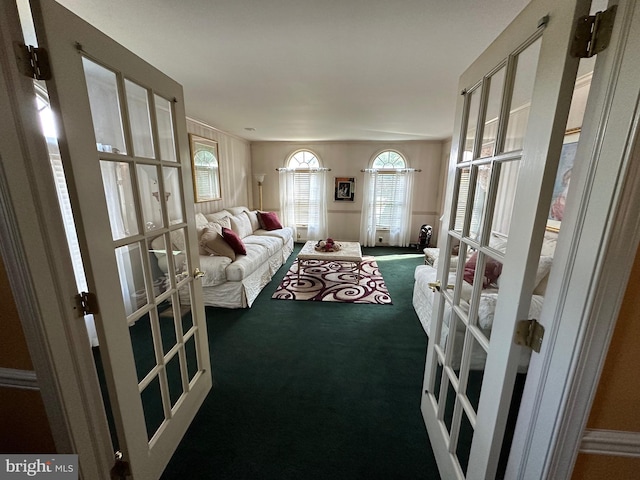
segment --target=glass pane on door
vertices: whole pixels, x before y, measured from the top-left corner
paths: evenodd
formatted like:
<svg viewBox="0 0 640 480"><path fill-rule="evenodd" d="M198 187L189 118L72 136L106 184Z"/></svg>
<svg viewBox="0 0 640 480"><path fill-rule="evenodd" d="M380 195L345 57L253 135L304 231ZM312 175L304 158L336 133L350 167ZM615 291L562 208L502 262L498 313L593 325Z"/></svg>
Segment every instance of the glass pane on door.
<svg viewBox="0 0 640 480"><path fill-rule="evenodd" d="M182 372L181 368L179 351L176 351L174 355L166 361L166 371L170 402L172 409L184 392Z"/></svg>
<svg viewBox="0 0 640 480"><path fill-rule="evenodd" d="M159 326L163 348L162 350L164 355L167 355L176 345L178 341L176 330L175 316L177 312L173 297L170 297L157 306L159 321Z"/></svg>
<svg viewBox="0 0 640 480"><path fill-rule="evenodd" d="M153 336L153 331L150 314L146 313L136 320L130 325L129 330L136 368L138 382L142 382L155 368L157 364Z"/></svg>
<svg viewBox="0 0 640 480"><path fill-rule="evenodd" d="M182 201L182 191L180 173L180 169L172 167L164 167L163 172L165 188L166 203L168 211L169 221L170 225L174 225L178 223L183 223L184 221Z"/></svg>
<svg viewBox="0 0 640 480"><path fill-rule="evenodd" d="M504 152L514 151L522 149L529 118L530 108L537 65L540 51L541 39L538 39L517 56L516 72L510 104L511 105L508 120L504 148Z"/></svg>
<svg viewBox="0 0 640 480"><path fill-rule="evenodd" d="M468 168L463 168L458 171L458 176L456 180L458 184L458 188L454 222L453 229L457 232L462 232L465 217L467 200L468 199L470 184L470 178L471 170Z"/></svg>
<svg viewBox="0 0 640 480"><path fill-rule="evenodd" d="M119 240L139 233L131 174L130 164L126 162L115 162L102 160L100 164L106 203L107 205L113 240Z"/></svg>
<svg viewBox="0 0 640 480"><path fill-rule="evenodd" d="M166 204L161 197L166 197L167 193L160 190L158 167L154 165L138 164L137 167L138 187L138 191L142 208L144 222L146 231L151 231L159 229L164 226L164 219L162 211L164 205Z"/></svg>
<svg viewBox="0 0 640 480"><path fill-rule="evenodd" d="M476 174L473 204L472 205L471 220L469 232L469 236L474 240L478 240L480 236L483 219L484 218L483 214L485 211L488 198L489 188L491 178L492 164L485 164L477 166Z"/></svg>
<svg viewBox="0 0 640 480"><path fill-rule="evenodd" d="M492 221L492 233L501 234L504 239L504 245L500 250L506 254L506 247L511 221L516 192L517 183L520 167L520 161L502 162L499 167L500 171L498 178L497 190Z"/></svg>
<svg viewBox="0 0 640 480"><path fill-rule="evenodd" d="M481 158L489 157L493 155L495 150L502 102L502 96L504 88L505 76L505 67L502 67L494 74L489 79L489 90L485 118L482 143L480 154Z"/></svg>
<svg viewBox="0 0 640 480"><path fill-rule="evenodd" d="M172 109L170 102L164 98L156 94L154 96L158 133L158 141L161 160L177 162Z"/></svg>
<svg viewBox="0 0 640 480"><path fill-rule="evenodd" d="M463 154L461 160L464 161L468 161L474 158L474 147L477 134L478 121L479 111L480 113L481 88L478 88L471 92L467 93L469 106L467 123Z"/></svg>
<svg viewBox="0 0 640 480"><path fill-rule="evenodd" d="M114 249L120 282L120 285L127 317L148 303L143 266L142 252L139 244L135 243Z"/></svg>
<svg viewBox="0 0 640 480"><path fill-rule="evenodd" d="M151 382L147 385L141 393L141 397L148 438L150 442L154 435L158 430L164 421L165 417L162 398L162 392L161 383L159 377L155 376Z"/></svg>
<svg viewBox="0 0 640 480"><path fill-rule="evenodd" d="M117 77L116 73L84 57L82 58L89 97L91 112L98 151L126 154L127 150L125 145L125 141Z"/></svg>
<svg viewBox="0 0 640 480"><path fill-rule="evenodd" d="M133 155L140 157L155 158L149 105L148 92L146 89L127 79L125 79L125 84L128 112L132 138Z"/></svg>

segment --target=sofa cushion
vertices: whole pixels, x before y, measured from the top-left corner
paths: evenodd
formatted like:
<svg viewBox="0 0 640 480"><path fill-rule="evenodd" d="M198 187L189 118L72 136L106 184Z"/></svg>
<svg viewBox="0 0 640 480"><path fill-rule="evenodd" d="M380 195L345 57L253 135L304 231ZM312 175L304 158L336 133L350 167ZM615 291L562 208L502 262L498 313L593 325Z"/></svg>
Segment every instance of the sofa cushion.
<svg viewBox="0 0 640 480"><path fill-rule="evenodd" d="M222 231L222 235L225 241L229 244L236 254L246 255L247 253L246 249L244 244L238 235L231 229L223 228Z"/></svg>
<svg viewBox="0 0 640 480"><path fill-rule="evenodd" d="M204 228L202 235L200 238L200 247L208 254L223 256L227 257L233 261L236 257L236 253L214 226Z"/></svg>
<svg viewBox="0 0 640 480"><path fill-rule="evenodd" d="M241 255L237 256L236 260L229 265L226 269L226 277L228 281L241 281L246 278L267 262L270 256L266 248L260 245L254 244L248 244L245 246L246 250L246 255Z"/></svg>
<svg viewBox="0 0 640 480"><path fill-rule="evenodd" d="M273 230L269 231L262 229L255 231L253 235L266 236L270 236L280 238L283 244L286 244L293 236L293 229L290 227L284 227L281 229Z"/></svg>
<svg viewBox="0 0 640 480"><path fill-rule="evenodd" d="M279 229L283 228L281 223L276 212L262 212L258 211L258 216L260 223L263 229L270 231Z"/></svg>
<svg viewBox="0 0 640 480"><path fill-rule="evenodd" d="M270 256L282 249L283 245L280 239L276 237L272 236L266 236L252 235L243 239L244 244L247 245L253 244L254 245L260 245L265 248L268 252Z"/></svg>
<svg viewBox="0 0 640 480"><path fill-rule="evenodd" d="M226 268L230 265L232 261L229 257L217 255L213 255L209 256L200 256L200 268L205 274L202 278L202 287L212 287L227 282L226 272Z"/></svg>
<svg viewBox="0 0 640 480"><path fill-rule="evenodd" d="M237 234L240 239L242 239L252 234L253 232L248 216L244 213L230 217L231 229Z"/></svg>

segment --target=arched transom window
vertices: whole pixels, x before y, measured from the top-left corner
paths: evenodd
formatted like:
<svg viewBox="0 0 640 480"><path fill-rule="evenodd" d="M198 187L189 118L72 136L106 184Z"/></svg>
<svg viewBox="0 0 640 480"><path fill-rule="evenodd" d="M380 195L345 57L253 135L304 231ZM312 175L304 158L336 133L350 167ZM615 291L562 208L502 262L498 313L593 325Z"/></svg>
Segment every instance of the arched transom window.
<svg viewBox="0 0 640 480"><path fill-rule="evenodd" d="M289 159L287 167L294 169L316 169L320 167L319 160L313 152L306 150L302 150L293 154Z"/></svg>
<svg viewBox="0 0 640 480"><path fill-rule="evenodd" d="M372 163L371 168L376 169L397 169L406 168L406 162L403 156L398 152L389 150L381 153L374 159Z"/></svg>

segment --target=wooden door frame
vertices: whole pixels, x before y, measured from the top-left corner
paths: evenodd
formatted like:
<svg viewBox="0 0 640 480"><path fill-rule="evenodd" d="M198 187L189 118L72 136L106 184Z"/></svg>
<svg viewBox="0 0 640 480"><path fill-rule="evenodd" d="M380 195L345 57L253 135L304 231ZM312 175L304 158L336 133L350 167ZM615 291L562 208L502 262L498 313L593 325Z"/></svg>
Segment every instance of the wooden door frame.
<svg viewBox="0 0 640 480"><path fill-rule="evenodd" d="M507 478L570 478L575 463L628 280L640 238L640 87L625 87L624 82L640 74L640 61L631 62L640 46L640 7L634 2L620 2L610 47L598 56L576 158L584 160L573 169L572 182L541 319L547 330L542 352L532 358L507 471ZM614 140L615 131L622 133ZM620 143L620 135L626 140Z"/></svg>
<svg viewBox="0 0 640 480"><path fill-rule="evenodd" d="M113 460L113 451L97 375L83 318L79 313L75 303L76 285L53 178L50 174L49 156L36 112L32 80L19 73L12 53L14 42L22 42L22 34L15 2L2 2L0 9L0 108L5 114L0 116L0 127L4 133L0 147L1 162L0 167L0 253L3 258L38 381L57 451L52 453L74 453L79 455L79 469L82 478L108 479Z"/></svg>

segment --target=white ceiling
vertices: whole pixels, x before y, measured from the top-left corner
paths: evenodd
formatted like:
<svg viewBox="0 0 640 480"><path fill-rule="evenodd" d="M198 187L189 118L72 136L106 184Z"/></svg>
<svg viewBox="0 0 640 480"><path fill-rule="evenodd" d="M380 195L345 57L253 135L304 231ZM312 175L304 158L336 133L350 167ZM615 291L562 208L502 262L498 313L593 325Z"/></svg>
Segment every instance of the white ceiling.
<svg viewBox="0 0 640 480"><path fill-rule="evenodd" d="M187 115L226 132L251 140L321 141L326 140L407 140L442 139L451 136L457 92L458 77L530 0L246 0L57 0L63 5L183 85Z"/></svg>

